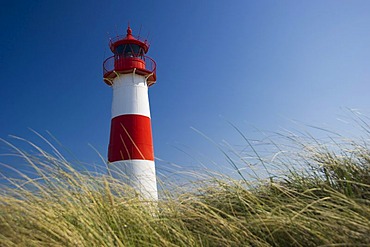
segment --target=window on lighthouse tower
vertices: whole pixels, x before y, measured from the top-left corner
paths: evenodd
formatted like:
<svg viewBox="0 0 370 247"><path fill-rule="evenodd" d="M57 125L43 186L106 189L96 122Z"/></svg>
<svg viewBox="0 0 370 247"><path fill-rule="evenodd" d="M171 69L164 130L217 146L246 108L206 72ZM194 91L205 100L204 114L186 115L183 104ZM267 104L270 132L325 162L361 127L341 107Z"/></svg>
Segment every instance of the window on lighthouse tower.
<svg viewBox="0 0 370 247"><path fill-rule="evenodd" d="M123 54L124 46L125 45L120 45L116 47L115 52L116 55L122 55Z"/></svg>
<svg viewBox="0 0 370 247"><path fill-rule="evenodd" d="M139 55L140 46L133 44L131 44L132 49L133 53L135 56L136 57L140 56Z"/></svg>
<svg viewBox="0 0 370 247"><path fill-rule="evenodd" d="M124 53L124 57L132 57L134 56L133 53L132 49L130 44L126 44L125 47Z"/></svg>
<svg viewBox="0 0 370 247"><path fill-rule="evenodd" d="M123 45L118 45L115 49L115 54L118 58L122 56L125 57L138 57L142 59L143 59L144 53L143 48L138 45L134 44L121 44Z"/></svg>

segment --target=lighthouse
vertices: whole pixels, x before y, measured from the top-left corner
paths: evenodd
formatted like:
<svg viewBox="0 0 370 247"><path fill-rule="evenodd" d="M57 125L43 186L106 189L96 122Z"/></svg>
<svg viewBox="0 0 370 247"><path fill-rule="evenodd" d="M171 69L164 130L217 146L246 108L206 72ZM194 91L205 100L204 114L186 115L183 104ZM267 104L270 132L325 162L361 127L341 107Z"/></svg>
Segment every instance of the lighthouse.
<svg viewBox="0 0 370 247"><path fill-rule="evenodd" d="M123 180L128 185L135 189L141 199L146 200L157 200L158 198L153 147L150 110L148 94L148 88L156 82L156 64L154 60L146 55L149 49L149 45L147 41L133 35L130 26L128 26L126 35L117 37L110 39L109 47L113 55L103 62L103 74L104 82L111 87L113 91L112 104L112 113L109 145L108 150L108 166L113 177Z"/></svg>

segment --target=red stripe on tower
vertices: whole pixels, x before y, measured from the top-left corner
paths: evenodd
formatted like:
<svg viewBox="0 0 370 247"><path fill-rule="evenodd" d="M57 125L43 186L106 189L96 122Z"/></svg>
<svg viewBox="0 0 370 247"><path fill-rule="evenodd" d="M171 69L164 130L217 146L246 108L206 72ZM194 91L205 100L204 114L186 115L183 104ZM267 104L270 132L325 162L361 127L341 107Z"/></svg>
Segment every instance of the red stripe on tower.
<svg viewBox="0 0 370 247"><path fill-rule="evenodd" d="M109 46L114 55L104 61L103 65L104 81L113 89L112 112L110 139L108 151L108 165L112 175L130 185L139 192L139 194L143 199L158 200L156 180L154 158L151 124L148 94L148 87L155 83L156 79L156 65L153 59L145 56L149 48L149 44L133 36L130 27L128 27L126 37L121 36L111 39Z"/></svg>
<svg viewBox="0 0 370 247"><path fill-rule="evenodd" d="M139 115L129 114L118 116L113 118L111 122L111 130L109 147L108 154L108 161L111 162L122 160L129 160L134 159L149 160L154 161L154 157L152 137L151 126L151 122L149 117Z"/></svg>

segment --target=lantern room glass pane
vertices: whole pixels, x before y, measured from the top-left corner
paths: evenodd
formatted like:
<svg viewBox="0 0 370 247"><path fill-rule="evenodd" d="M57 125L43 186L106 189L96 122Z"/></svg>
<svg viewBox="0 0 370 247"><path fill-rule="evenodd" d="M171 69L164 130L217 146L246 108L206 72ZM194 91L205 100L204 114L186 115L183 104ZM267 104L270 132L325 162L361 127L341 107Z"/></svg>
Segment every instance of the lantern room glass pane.
<svg viewBox="0 0 370 247"><path fill-rule="evenodd" d="M134 54L135 54L136 58L139 54L140 46L135 44L131 44L132 49Z"/></svg>
<svg viewBox="0 0 370 247"><path fill-rule="evenodd" d="M144 52L143 48L138 45L134 44L120 44L122 45L118 45L115 49L115 55L121 56L122 55L125 57L138 57L143 58Z"/></svg>
<svg viewBox="0 0 370 247"><path fill-rule="evenodd" d="M143 48L140 47L138 55L141 59L143 59L144 53L144 52Z"/></svg>
<svg viewBox="0 0 370 247"><path fill-rule="evenodd" d="M116 47L116 54L121 55L122 54L124 49L124 45L120 45Z"/></svg>
<svg viewBox="0 0 370 247"><path fill-rule="evenodd" d="M124 52L124 56L127 57L133 57L133 54L130 44L126 44Z"/></svg>

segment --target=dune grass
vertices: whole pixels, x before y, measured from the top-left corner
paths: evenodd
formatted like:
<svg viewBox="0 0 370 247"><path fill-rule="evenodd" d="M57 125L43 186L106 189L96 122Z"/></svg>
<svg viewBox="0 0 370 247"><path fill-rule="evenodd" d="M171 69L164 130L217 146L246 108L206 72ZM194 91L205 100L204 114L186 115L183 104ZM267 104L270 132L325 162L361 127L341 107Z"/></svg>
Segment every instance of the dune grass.
<svg viewBox="0 0 370 247"><path fill-rule="evenodd" d="M195 179L187 189L161 190L161 200L157 203L139 201L135 196L135 192L120 182L108 176L77 171L55 148L51 154L30 143L35 152L29 154L8 143L16 152L34 171L33 175L14 170L18 174L17 178L3 177L7 182L2 184L0 199L0 246L370 246L370 150L366 141L357 142L347 141L338 145L335 151L322 144L310 145L300 142L297 146L299 151L283 158L272 160L273 165L285 171L284 175L274 176L264 179L249 181L242 177L237 179L221 175L212 175L207 178ZM11 165L1 164L7 169L11 169ZM301 169L294 169L295 164Z"/></svg>

